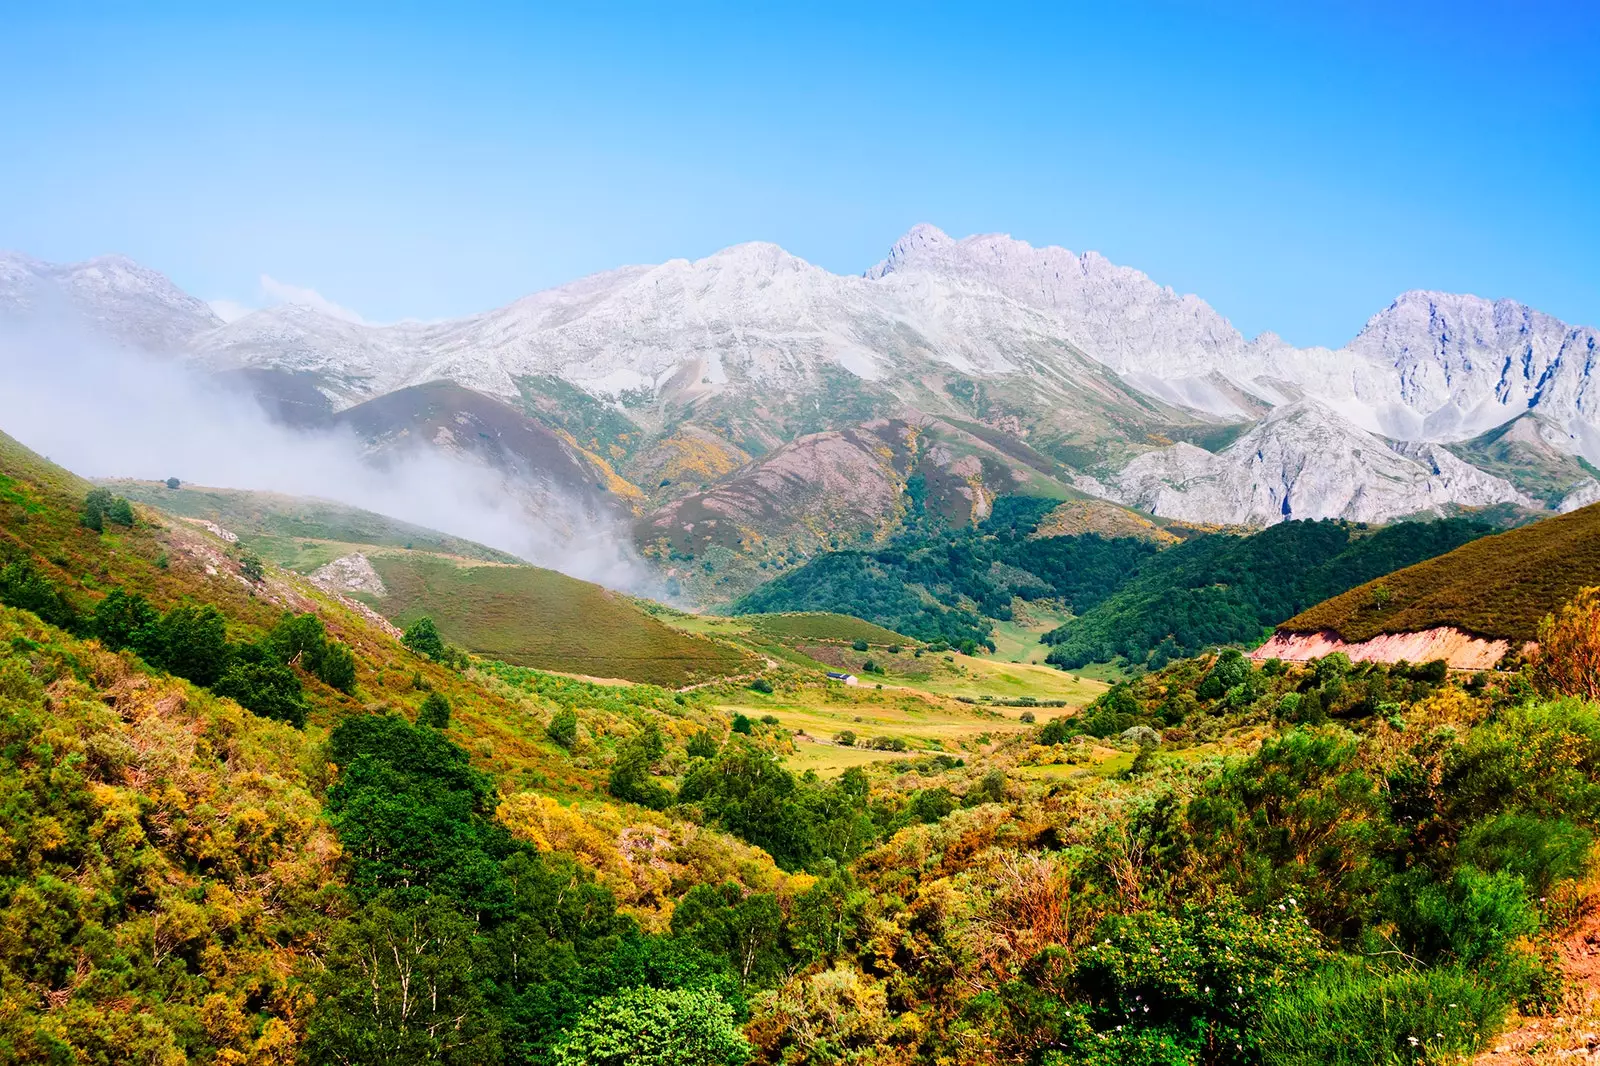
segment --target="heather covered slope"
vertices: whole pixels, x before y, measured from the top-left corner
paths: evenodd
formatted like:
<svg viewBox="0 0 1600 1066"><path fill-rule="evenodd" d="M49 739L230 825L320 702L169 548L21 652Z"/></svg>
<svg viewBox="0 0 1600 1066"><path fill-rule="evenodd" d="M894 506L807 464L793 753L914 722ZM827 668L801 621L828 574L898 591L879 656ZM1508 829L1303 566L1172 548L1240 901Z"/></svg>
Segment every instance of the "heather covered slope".
<svg viewBox="0 0 1600 1066"><path fill-rule="evenodd" d="M748 669L752 661L740 651L666 627L625 597L561 573L523 564L516 558L476 543L338 503L273 493L188 486L170 489L161 482L105 481L112 490L179 515L213 523L240 537L240 546L289 569L318 574L323 584L351 595L403 626L426 614L436 622L445 638L470 652L514 664L671 686L702 682ZM357 558L360 572L377 574L379 584L364 583L345 588L320 567Z"/></svg>
<svg viewBox="0 0 1600 1066"><path fill-rule="evenodd" d="M362 598L402 627L425 615L434 619L445 637L472 652L513 664L676 687L757 669L760 662L739 649L672 629L638 608L628 597L554 571L525 565L468 565L452 559L412 552L378 552L370 560L385 587L385 596Z"/></svg>
<svg viewBox="0 0 1600 1066"><path fill-rule="evenodd" d="M1333 631L1347 641L1363 641L1379 635L1451 626L1479 636L1506 640L1515 645L1535 638L1540 620L1566 602L1582 587L1600 584L1600 506L1591 506L1469 543L1449 553L1370 581L1288 618L1278 628L1285 632Z"/></svg>

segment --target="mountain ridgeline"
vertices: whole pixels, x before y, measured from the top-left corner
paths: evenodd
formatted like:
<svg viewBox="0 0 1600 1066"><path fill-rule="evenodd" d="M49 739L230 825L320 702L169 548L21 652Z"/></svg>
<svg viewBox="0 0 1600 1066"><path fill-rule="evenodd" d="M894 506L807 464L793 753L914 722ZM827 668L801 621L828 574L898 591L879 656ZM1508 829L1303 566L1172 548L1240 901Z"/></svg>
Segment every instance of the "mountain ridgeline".
<svg viewBox="0 0 1600 1066"><path fill-rule="evenodd" d="M262 309L226 323L157 273L116 256L68 266L0 255L0 318L25 320L43 306L65 309L120 343L171 356L255 396L278 418L297 427L348 430L375 459L390 460L413 447L438 449L493 467L528 513L549 517L569 508L623 530L686 599L717 607L825 550L877 546L901 532L897 502L908 480L920 474L957 518L981 519L996 496L1087 496L1146 515L1203 525L1252 526L1325 518L1376 523L1497 506L1524 514L1566 510L1600 497L1591 451L1600 419L1587 386L1597 333L1510 301L1424 291L1404 292L1340 349L1292 347L1270 333L1249 340L1206 303L1100 257L988 234L956 240L925 224L903 235L883 261L859 275L834 275L769 244L739 244L703 259L615 269L456 321L365 326L294 304Z"/></svg>
<svg viewBox="0 0 1600 1066"><path fill-rule="evenodd" d="M1167 548L1147 537L1109 537L1094 533L1038 537L1040 523L1057 505L1056 501L1015 497L998 500L990 517L976 526L956 531L934 520L895 539L879 550L827 553L745 595L732 606L735 614L825 610L856 615L902 633L955 646L992 644L994 621L1012 619L1016 601L1048 603L1070 610L1071 620L1044 635L1052 663L1071 668L1115 660L1156 668L1214 645L1257 642L1272 627L1309 606L1389 572L1449 551L1493 531L1489 525L1462 518L1401 523L1381 528L1328 520L1286 522L1253 535L1199 534Z"/></svg>

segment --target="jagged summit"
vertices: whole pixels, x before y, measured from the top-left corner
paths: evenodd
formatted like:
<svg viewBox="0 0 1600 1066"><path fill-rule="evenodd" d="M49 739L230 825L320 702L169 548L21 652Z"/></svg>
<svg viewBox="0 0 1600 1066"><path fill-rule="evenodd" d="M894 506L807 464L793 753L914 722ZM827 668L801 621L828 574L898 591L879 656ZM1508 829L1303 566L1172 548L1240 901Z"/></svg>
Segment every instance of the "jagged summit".
<svg viewBox="0 0 1600 1066"><path fill-rule="evenodd" d="M951 239L945 232L929 223L917 223L892 246L887 257L864 273L864 278L879 279L892 272L918 253L926 249L951 243Z"/></svg>

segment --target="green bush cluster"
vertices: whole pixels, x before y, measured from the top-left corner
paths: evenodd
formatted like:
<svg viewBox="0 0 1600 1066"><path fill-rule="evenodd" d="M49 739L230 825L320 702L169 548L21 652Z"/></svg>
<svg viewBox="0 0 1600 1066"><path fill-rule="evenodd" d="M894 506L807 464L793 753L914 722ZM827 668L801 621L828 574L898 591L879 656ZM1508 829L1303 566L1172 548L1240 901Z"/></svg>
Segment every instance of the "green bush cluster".
<svg viewBox="0 0 1600 1066"><path fill-rule="evenodd" d="M103 531L106 522L127 527L133 527L135 517L130 503L127 499L113 495L107 488L95 488L88 492L85 499L81 521L82 525L97 532Z"/></svg>
<svg viewBox="0 0 1600 1066"><path fill-rule="evenodd" d="M330 734L326 754L339 770L325 806L348 856L348 916L336 924L314 976L316 999L304 1050L310 1062L437 1062L459 1066L533 1062L740 1063L748 1056L737 1030L744 982L768 979L780 936L771 923L775 902L692 898L679 905L671 935L645 935L579 865L517 841L491 817L499 799L495 787L443 733L391 716L349 717Z"/></svg>
<svg viewBox="0 0 1600 1066"><path fill-rule="evenodd" d="M307 712L301 681L293 668L297 666L343 692L353 691L356 673L354 655L344 644L327 639L321 620L314 615L285 613L264 639L250 644L228 640L226 621L216 607L181 604L162 614L141 595L117 589L109 593L96 607L91 624L92 632L111 650L131 649L148 663L232 699L257 714L303 727Z"/></svg>

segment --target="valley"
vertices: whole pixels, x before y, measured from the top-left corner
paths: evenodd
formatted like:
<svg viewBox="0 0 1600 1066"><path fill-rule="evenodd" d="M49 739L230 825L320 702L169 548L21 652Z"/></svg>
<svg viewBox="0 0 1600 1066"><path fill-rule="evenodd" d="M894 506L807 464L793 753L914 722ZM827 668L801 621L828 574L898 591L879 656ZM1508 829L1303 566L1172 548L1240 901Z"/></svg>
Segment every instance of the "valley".
<svg viewBox="0 0 1600 1066"><path fill-rule="evenodd" d="M1178 1063L1449 1062L1528 1036L1554 1011L1590 1018L1592 983L1562 950L1591 908L1600 727L1590 713L1597 611L1587 399L1566 368L1589 334L1503 301L1406 293L1338 353L1243 338L1210 309L1100 258L917 227L862 278L837 277L766 245L597 276L467 320L371 327L289 305L221 323L158 275L123 260L70 268L7 260L0 313L51 289L130 345L183 364L261 439L347 463L370 501L426 484L443 530L332 499L168 480L82 479L0 436L0 800L11 810L0 887L22 932L0 936L0 1044L24 1061L303 1062L570 1062L598 1018L636 1000L676 1027L714 1018L726 1062ZM1427 352L1465 367L1445 390L1416 364ZM425 1005L409 994L410 957L433 976ZM1523 369L1482 370L1514 344Z"/></svg>

